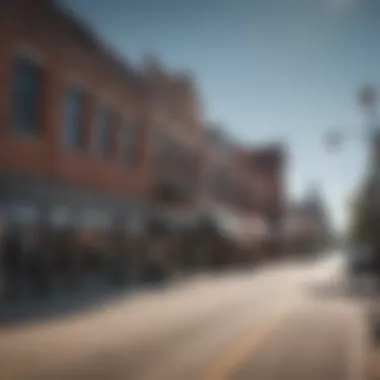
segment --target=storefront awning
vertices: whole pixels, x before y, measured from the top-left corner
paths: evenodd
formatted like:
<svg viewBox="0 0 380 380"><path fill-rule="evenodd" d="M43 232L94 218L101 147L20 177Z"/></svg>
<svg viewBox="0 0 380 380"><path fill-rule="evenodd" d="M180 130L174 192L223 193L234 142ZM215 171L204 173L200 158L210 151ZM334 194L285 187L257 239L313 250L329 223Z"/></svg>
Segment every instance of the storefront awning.
<svg viewBox="0 0 380 380"><path fill-rule="evenodd" d="M259 215L243 216L219 208L215 210L212 216L214 221L222 234L238 241L248 241L259 240L267 238L270 236L270 232L269 223L264 218Z"/></svg>

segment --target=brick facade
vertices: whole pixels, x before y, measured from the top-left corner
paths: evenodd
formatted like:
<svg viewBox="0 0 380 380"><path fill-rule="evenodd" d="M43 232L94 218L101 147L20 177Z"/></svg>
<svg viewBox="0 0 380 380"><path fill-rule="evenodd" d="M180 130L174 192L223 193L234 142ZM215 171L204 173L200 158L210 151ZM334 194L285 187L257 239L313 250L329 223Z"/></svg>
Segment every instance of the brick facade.
<svg viewBox="0 0 380 380"><path fill-rule="evenodd" d="M113 61L94 43L85 34L68 16L41 1L33 2L33 10L28 13L29 2L19 0L14 2L6 2L3 6L8 8L3 14L13 15L0 23L0 66L0 78L2 85L0 103L1 110L0 171L52 178L117 194L147 194L148 172L147 149L145 135L147 127L145 123L143 94L139 76L131 70ZM12 124L12 97L15 60L20 57L30 59L40 65L43 73L43 94L40 106L40 133L36 136L26 136L16 133ZM119 122L123 119L131 120L141 135L140 144L140 160L134 168L127 168L123 165L115 144L110 158L104 159L97 156L93 149L97 113L102 104L108 105L119 118L112 127L112 133L115 138L121 126ZM63 98L65 90L69 85L81 88L87 96L85 132L85 143L82 149L75 151L66 148L62 142Z"/></svg>
<svg viewBox="0 0 380 380"><path fill-rule="evenodd" d="M83 189L100 194L134 200L178 210L206 210L208 201L217 199L238 212L258 213L275 218L280 215L283 196L283 158L281 149L245 150L238 148L217 146L207 138L204 128L204 117L201 99L192 76L186 73L174 73L164 69L156 60L148 59L145 65L136 70L121 60L69 14L53 6L50 0L5 0L1 3L0 20L0 156L0 175L3 188L7 178L23 177L52 183L51 188L71 185L80 189L77 199L83 199ZM42 96L39 103L39 133L31 136L16 132L12 114L15 63L18 58L26 58L40 67L43 77ZM68 88L78 88L85 94L85 107L83 143L80 148L74 149L65 146L62 135L63 121L65 117L65 94ZM101 157L95 149L99 131L99 115L103 106L107 106L113 116L111 126L111 151L108 157ZM137 161L130 167L123 162L121 139L124 123L128 123L136 131ZM225 187L220 195L215 182L218 170L223 172ZM39 192L39 198L44 198L43 192Z"/></svg>
<svg viewBox="0 0 380 380"><path fill-rule="evenodd" d="M197 208L201 196L199 186L202 173L204 158L203 144L204 124L200 101L191 76L184 74L174 74L167 71L157 61L151 60L146 63L144 74L147 84L146 92L149 99L149 118L151 137L151 174L152 196L155 203L162 204L175 209ZM160 192L161 187L165 187L170 191L172 196L164 197Z"/></svg>
<svg viewBox="0 0 380 380"><path fill-rule="evenodd" d="M228 219L227 215L231 216L232 224L241 225L236 238L251 247L253 254L262 254L264 250L268 250L268 243L264 249L262 242L266 240L273 244L280 232L283 209L283 204L285 200L283 175L284 171L285 156L282 146L272 146L261 148L250 147L246 149L235 143L227 136L217 129L213 128L209 134L207 154L207 169L203 201L205 209L209 208L219 210L226 210L223 219ZM273 250L279 251L279 247L273 245Z"/></svg>

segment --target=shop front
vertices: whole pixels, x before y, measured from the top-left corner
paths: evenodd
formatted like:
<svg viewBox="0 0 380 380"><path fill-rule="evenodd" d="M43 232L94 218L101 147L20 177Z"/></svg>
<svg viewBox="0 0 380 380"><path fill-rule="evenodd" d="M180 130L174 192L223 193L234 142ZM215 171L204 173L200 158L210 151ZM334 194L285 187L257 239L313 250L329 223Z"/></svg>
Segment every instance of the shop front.
<svg viewBox="0 0 380 380"><path fill-rule="evenodd" d="M132 259L131 239L143 231L147 213L145 204L137 199L124 199L94 192L88 189L77 188L50 181L40 181L15 178L0 178L0 209L6 237L3 238L2 255L2 272L14 273L14 277L43 278L45 283L38 285L45 290L59 288L68 285L79 284L96 279L111 279L116 276L128 277ZM19 258L14 260L9 258L10 253Z"/></svg>
<svg viewBox="0 0 380 380"><path fill-rule="evenodd" d="M165 263L169 275L173 275L180 272L185 272L190 270L194 267L198 250L197 244L198 244L197 238L198 230L201 219L201 214L196 210L190 210L178 209L171 207L155 207L152 212L152 223L162 231L162 233L151 236L151 244L162 247L165 252L163 260Z"/></svg>

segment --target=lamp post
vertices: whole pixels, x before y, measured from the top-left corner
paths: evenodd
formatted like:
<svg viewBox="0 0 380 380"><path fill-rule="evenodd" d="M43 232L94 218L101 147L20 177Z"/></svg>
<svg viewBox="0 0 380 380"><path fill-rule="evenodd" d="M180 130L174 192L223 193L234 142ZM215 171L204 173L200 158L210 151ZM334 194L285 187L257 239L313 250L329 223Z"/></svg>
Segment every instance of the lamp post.
<svg viewBox="0 0 380 380"><path fill-rule="evenodd" d="M369 142L369 153L371 153L371 158L374 158L372 154L374 153L375 147L371 142L376 135L379 135L380 130L377 125L377 96L376 89L371 86L365 86L359 90L357 96L359 105L363 112L365 118L364 137L367 142ZM340 147L347 138L347 134L340 129L336 129L330 130L323 136L323 141L326 146L332 148ZM373 160L368 167L372 168ZM363 133L359 136L363 137Z"/></svg>
<svg viewBox="0 0 380 380"><path fill-rule="evenodd" d="M379 272L380 266L378 262L380 258L380 239L377 239L377 235L380 230L380 138L380 130L378 122L377 107L378 98L376 88L371 85L366 85L359 90L357 96L359 105L363 112L364 116L364 136L367 146L368 159L365 171L364 194L367 204L366 213L368 213L368 221L370 230L371 248L375 254L371 263L373 272L376 276L375 278L377 283L375 290L379 292ZM377 342L380 338L380 301L378 295L370 305L369 315L370 319L370 328L373 337ZM328 135L326 141L330 146L339 145L343 142L344 136L339 133L333 133Z"/></svg>
<svg viewBox="0 0 380 380"><path fill-rule="evenodd" d="M376 88L371 85L364 85L357 93L357 101L364 117L364 121L362 130L358 130L359 134L355 136L348 136L346 132L340 129L330 130L323 137L323 141L326 147L332 149L340 148L348 138L352 137L356 139L365 140L367 155L367 160L364 171L363 195L367 201L368 208L372 214L371 217L374 222L380 221L380 210L378 206L380 206L380 141L380 130L377 119L377 107L378 97Z"/></svg>
<svg viewBox="0 0 380 380"><path fill-rule="evenodd" d="M358 92L358 103L363 112L365 118L364 135L364 139L368 145L368 161L366 169L366 178L367 184L371 183L372 184L379 179L380 169L380 129L377 120L377 93L375 87L367 85L362 87ZM332 148L341 146L348 136L343 132L338 130L330 131L325 135L323 136L324 142L328 147Z"/></svg>

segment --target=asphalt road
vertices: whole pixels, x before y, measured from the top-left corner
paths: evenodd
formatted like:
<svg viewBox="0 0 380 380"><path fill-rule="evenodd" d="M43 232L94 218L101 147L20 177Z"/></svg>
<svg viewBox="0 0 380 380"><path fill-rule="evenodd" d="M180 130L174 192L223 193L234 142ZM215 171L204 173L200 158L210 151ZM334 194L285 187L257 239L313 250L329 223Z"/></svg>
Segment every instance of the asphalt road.
<svg viewBox="0 0 380 380"><path fill-rule="evenodd" d="M363 374L363 357L364 337L362 308L357 302L341 295L339 288L341 281L342 259L335 255L312 263L287 263L275 264L259 270L225 274L212 277L203 276L185 281L165 290L137 295L104 307L100 310L59 320L0 331L0 379L55 380L118 379L147 380L231 380L322 379L326 380L361 379Z"/></svg>

